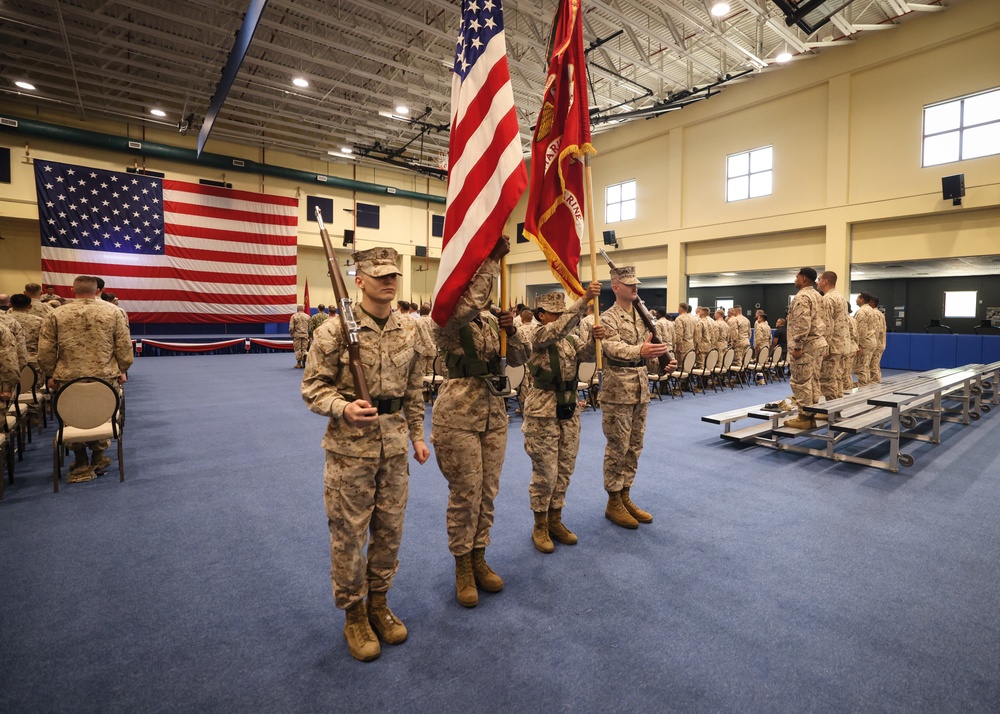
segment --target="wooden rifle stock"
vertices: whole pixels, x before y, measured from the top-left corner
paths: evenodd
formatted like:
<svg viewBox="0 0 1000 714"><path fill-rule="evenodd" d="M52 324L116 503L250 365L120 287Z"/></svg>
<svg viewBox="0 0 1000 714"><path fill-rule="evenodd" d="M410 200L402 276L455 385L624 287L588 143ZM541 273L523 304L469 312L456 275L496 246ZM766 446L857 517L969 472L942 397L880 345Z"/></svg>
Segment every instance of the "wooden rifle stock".
<svg viewBox="0 0 1000 714"><path fill-rule="evenodd" d="M655 325L655 321L642 299L637 295L633 302L633 306L639 315L642 321L651 335L651 343L656 344L663 344L663 342L658 336ZM662 373L667 373L668 368L672 359L669 351L658 358L660 368ZM612 270L618 268L603 248L598 249Z"/></svg>
<svg viewBox="0 0 1000 714"><path fill-rule="evenodd" d="M319 207L316 207L316 216L324 249L326 254L333 289L337 303L340 321L348 352L350 369L355 392L355 398L371 404L371 397L362 366L360 356L359 328L354 316L352 305L329 235L324 225Z"/></svg>

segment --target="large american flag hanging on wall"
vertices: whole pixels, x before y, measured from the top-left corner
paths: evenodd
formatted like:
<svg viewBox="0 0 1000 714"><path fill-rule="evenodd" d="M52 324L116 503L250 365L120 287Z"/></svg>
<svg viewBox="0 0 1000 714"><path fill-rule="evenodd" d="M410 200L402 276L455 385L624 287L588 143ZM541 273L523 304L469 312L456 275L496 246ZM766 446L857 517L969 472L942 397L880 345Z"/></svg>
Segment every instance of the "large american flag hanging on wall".
<svg viewBox="0 0 1000 714"><path fill-rule="evenodd" d="M115 293L132 322L272 322L287 319L296 307L297 199L221 188L36 159L34 163L40 222L43 282L65 297L72 297L72 282L77 275L97 275L106 281L106 290Z"/></svg>
<svg viewBox="0 0 1000 714"><path fill-rule="evenodd" d="M499 0L463 0L452 82L452 98L447 201L441 262L433 297L432 317L440 326L445 324L472 278L492 251L510 214L528 185L507 60L502 9Z"/></svg>

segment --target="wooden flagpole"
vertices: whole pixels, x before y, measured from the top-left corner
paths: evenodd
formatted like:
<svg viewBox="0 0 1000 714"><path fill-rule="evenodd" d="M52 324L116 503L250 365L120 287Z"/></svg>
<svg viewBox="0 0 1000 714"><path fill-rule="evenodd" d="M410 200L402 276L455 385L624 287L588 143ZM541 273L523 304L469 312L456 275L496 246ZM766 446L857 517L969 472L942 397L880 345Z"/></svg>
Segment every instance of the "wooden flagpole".
<svg viewBox="0 0 1000 714"><path fill-rule="evenodd" d="M592 173L590 158L590 154L586 154L584 158L585 172L585 183L587 210L587 218L590 246L590 262L592 281L598 280L596 273L597 264L596 253L596 245L594 221ZM600 373L603 368L601 340L596 340L596 369ZM594 310L594 326L600 325L600 315L599 298L595 298L593 302Z"/></svg>
<svg viewBox="0 0 1000 714"><path fill-rule="evenodd" d="M500 306L501 310L507 310L508 294L507 265L506 256L502 256L500 263ZM506 358L507 336L505 329L499 329L500 347L500 354L501 358Z"/></svg>

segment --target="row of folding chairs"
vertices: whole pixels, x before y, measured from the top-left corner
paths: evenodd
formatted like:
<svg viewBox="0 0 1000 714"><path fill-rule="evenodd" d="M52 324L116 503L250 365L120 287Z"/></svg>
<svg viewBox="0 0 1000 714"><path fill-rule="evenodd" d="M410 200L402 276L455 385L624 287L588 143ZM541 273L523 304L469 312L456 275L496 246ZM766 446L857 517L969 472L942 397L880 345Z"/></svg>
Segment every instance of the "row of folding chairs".
<svg viewBox="0 0 1000 714"><path fill-rule="evenodd" d="M730 386L730 390L759 382L784 381L786 364L781 346L777 346L773 351L766 345L755 353L752 347L747 347L737 361L735 348L729 347L721 355L716 347L707 352L703 367L696 367L697 355L694 350L681 354L677 368L668 374L660 373L649 375L651 392L661 399L664 391L672 397L684 395L685 387L694 395L699 389L704 393L710 386L716 393L720 387Z"/></svg>
<svg viewBox="0 0 1000 714"><path fill-rule="evenodd" d="M47 379L30 365L26 365L21 371L19 380L11 397L2 405L4 416L0 433L0 460L6 471L6 479L0 474L0 499L3 499L5 484L14 484L16 463L23 461L26 445L32 443L34 430L40 435L48 425L50 419L56 420L57 428L53 438L53 490L57 492L65 455L74 445L111 438L117 442L120 481L124 480L122 432L124 421L124 393L111 384L95 377L82 377L63 384L55 394L51 393L46 384Z"/></svg>

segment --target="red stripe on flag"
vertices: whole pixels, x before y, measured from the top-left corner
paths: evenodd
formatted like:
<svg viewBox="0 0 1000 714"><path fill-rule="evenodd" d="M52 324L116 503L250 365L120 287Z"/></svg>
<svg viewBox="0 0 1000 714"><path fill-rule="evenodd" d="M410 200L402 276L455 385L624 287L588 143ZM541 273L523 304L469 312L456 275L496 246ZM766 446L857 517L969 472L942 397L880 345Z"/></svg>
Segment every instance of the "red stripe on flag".
<svg viewBox="0 0 1000 714"><path fill-rule="evenodd" d="M286 322L290 315L274 315L246 314L215 312L208 314L204 314L185 312L144 312L132 310L128 313L130 324L149 323L193 323L202 324L235 323Z"/></svg>
<svg viewBox="0 0 1000 714"><path fill-rule="evenodd" d="M227 284L251 284L273 286L294 286L298 283L295 275L264 275L184 270L168 266L138 266L92 263L74 261L42 260L42 272L72 275L90 275L100 271L102 277L156 278L185 280L196 282ZM64 297L74 297L71 287L57 286L57 292Z"/></svg>
<svg viewBox="0 0 1000 714"><path fill-rule="evenodd" d="M282 266L292 266L297 264L297 256L263 255L234 253L222 251L204 250L174 246L167 244L165 251L166 256L202 261L216 261L230 263Z"/></svg>
<svg viewBox="0 0 1000 714"><path fill-rule="evenodd" d="M509 80L509 71L505 55L493 65L485 81L468 107L462 119L457 126L452 126L452 141L456 141L456 145L449 148L449 166L455 166L460 160L465 150L469 139L487 117L495 96Z"/></svg>
<svg viewBox="0 0 1000 714"><path fill-rule="evenodd" d="M239 200L257 203L291 207L298 208L298 199L294 198L237 190L173 180L164 179L162 183L164 191L174 191L218 197L233 200Z"/></svg>
<svg viewBox="0 0 1000 714"><path fill-rule="evenodd" d="M285 306L295 302L295 297L294 293L278 296L254 294L245 292L221 293L207 292L178 289L138 289L132 288L127 290L127 301L166 301L170 300L198 303L245 305L276 305Z"/></svg>
<svg viewBox="0 0 1000 714"><path fill-rule="evenodd" d="M260 224L286 226L297 226L297 216L293 215L269 214L233 209L224 209L202 204L195 204L172 200L164 200L163 204L165 214L186 215L191 215L203 218L239 221L250 224Z"/></svg>

